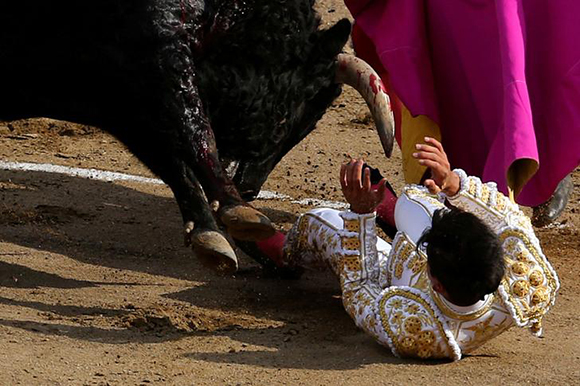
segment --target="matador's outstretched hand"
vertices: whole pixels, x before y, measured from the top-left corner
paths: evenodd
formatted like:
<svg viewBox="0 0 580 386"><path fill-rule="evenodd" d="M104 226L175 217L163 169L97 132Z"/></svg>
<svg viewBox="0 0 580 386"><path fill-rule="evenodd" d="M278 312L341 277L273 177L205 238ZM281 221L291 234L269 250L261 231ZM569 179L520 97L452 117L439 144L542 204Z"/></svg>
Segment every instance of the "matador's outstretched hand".
<svg viewBox="0 0 580 386"><path fill-rule="evenodd" d="M381 180L376 190L372 188L370 175L371 173L369 168L365 167L363 172L364 159L357 160L353 159L348 163L342 165L340 173L340 182L344 196L351 206L351 211L360 214L372 213L385 196L386 190L385 179Z"/></svg>
<svg viewBox="0 0 580 386"><path fill-rule="evenodd" d="M458 175L452 171L446 154L441 143L435 139L429 137L425 137L426 144L415 144L418 152L413 153L413 157L417 158L419 163L428 167L431 172L431 178L426 180L424 184L432 194L436 194L442 191L448 196L454 196L460 190L460 179Z"/></svg>

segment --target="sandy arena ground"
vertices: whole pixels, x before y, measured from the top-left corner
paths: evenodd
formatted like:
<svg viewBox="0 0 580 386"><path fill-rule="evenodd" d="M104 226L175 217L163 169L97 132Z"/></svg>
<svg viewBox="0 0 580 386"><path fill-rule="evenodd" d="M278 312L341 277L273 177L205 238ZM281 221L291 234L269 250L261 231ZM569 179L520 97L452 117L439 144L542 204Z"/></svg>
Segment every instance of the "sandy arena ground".
<svg viewBox="0 0 580 386"><path fill-rule="evenodd" d="M309 273L299 280L281 280L268 277L252 259L242 259L240 271L231 277L218 277L201 266L189 248L183 247L182 226L176 204L167 186L130 182L105 182L49 173L0 170L0 385L134 385L138 384L215 385L330 385L442 384L561 385L580 384L580 251L580 169L574 173L575 192L565 213L557 224L537 231L545 252L560 275L562 287L555 307L545 321L545 338L538 339L515 327L457 363L400 360L356 328L342 307L337 280L325 273ZM402 186L399 153L389 160L382 156L378 139L366 114L364 104L353 90L346 90L320 123L317 130L291 152L277 167L263 188L299 199L312 198L341 201L337 169L347 155L361 156L381 168L399 190ZM0 123L0 161L36 162L154 176L113 138L95 128L42 119ZM262 200L255 202L280 228L288 229L298 214L312 206L277 200ZM318 5L326 23L348 15L340 1L325 0Z"/></svg>

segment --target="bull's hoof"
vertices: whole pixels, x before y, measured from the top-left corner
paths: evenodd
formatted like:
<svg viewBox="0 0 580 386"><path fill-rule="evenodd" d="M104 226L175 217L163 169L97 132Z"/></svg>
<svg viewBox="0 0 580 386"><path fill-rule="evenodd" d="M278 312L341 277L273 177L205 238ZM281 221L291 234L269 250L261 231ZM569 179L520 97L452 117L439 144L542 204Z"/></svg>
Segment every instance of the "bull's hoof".
<svg viewBox="0 0 580 386"><path fill-rule="evenodd" d="M533 208L532 224L537 227L543 227L548 225L555 221L563 212L567 204L574 187L570 174L559 183L551 199L545 203Z"/></svg>
<svg viewBox="0 0 580 386"><path fill-rule="evenodd" d="M230 274L236 272L238 268L238 261L234 251L228 241L219 232L207 230L194 231L191 235L190 239L194 252L204 266L206 266L221 274Z"/></svg>
<svg viewBox="0 0 580 386"><path fill-rule="evenodd" d="M227 206L219 210L218 215L223 224L227 226L228 232L234 239L246 241L259 241L273 236L276 230L268 218L257 210L249 206L239 205Z"/></svg>

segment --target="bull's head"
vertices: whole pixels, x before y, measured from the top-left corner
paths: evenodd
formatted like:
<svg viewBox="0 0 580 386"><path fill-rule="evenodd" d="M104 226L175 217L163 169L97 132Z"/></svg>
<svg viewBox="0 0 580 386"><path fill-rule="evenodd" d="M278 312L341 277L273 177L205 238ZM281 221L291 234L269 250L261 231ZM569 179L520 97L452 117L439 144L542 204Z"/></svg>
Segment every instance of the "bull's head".
<svg viewBox="0 0 580 386"><path fill-rule="evenodd" d="M370 110L386 157L391 157L394 140L394 119L390 104L390 101L380 77L367 63L351 55L339 54L337 58L336 83L349 85L356 89L364 99ZM260 159L236 161L229 160L228 171L234 176L234 180L242 197L249 202L257 197L262 186L273 169L288 151L314 129L314 123L308 122L303 131L294 132L281 147ZM320 119L319 115L316 120Z"/></svg>
<svg viewBox="0 0 580 386"><path fill-rule="evenodd" d="M245 22L238 22L225 39L221 39L220 44L213 44L200 60L200 88L217 141L220 157L224 163L231 164L234 180L242 197L249 201L256 198L261 187L270 173L283 156L310 133L331 103L340 93L343 82L352 86L361 93L371 110L386 154L390 157L393 141L393 120L388 97L377 74L367 65L358 59L341 54L350 34L351 24L346 18L327 30L318 30L318 22L307 0L285 2L265 2L265 9L255 6Z"/></svg>

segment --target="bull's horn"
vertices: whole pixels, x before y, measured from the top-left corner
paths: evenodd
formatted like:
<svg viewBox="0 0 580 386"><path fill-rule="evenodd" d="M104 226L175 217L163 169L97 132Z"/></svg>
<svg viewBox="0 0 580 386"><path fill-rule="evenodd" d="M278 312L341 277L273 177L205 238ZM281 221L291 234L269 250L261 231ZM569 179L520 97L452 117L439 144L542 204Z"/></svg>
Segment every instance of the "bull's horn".
<svg viewBox="0 0 580 386"><path fill-rule="evenodd" d="M338 64L335 79L337 83L342 83L347 84L354 88L359 92L366 102L371 112L385 153L387 157L391 157L393 146L395 125L389 97L386 92L382 81L376 72L364 61L351 55L341 54L338 57Z"/></svg>

